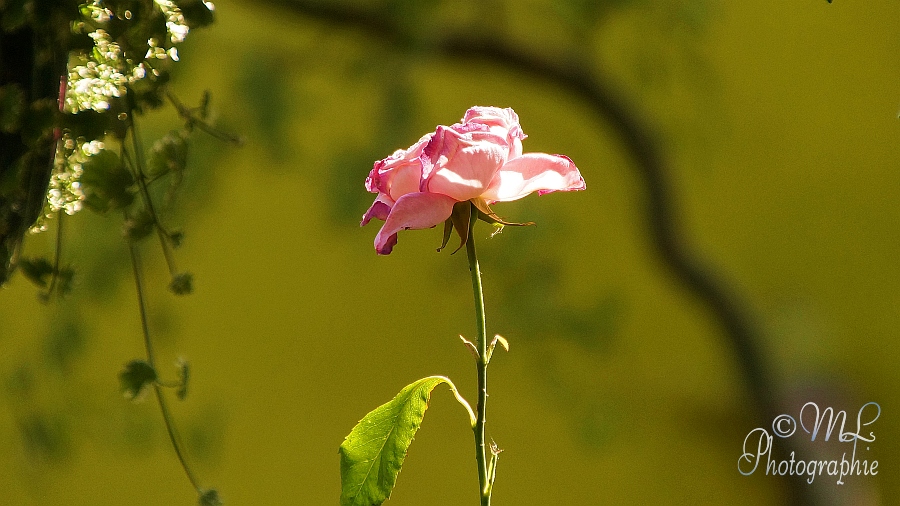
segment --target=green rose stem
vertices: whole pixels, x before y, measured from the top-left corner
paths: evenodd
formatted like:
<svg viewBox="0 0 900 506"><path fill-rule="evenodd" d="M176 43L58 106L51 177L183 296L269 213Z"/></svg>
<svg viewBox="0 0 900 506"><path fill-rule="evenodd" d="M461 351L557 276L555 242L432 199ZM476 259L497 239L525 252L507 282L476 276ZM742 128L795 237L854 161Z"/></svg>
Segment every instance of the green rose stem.
<svg viewBox="0 0 900 506"><path fill-rule="evenodd" d="M466 244L466 248L475 301L477 332L477 345L478 356L476 357L478 393L476 422L473 429L476 447L476 458L478 469L481 502L481 506L489 506L491 497L493 480L489 480L485 449L485 433L487 389L487 339L482 285L480 271L473 234L479 211L473 205L468 226L468 234Z"/></svg>
<svg viewBox="0 0 900 506"><path fill-rule="evenodd" d="M156 367L154 350L150 335L145 302L144 300L140 259L136 244L132 241L128 241L136 288L145 347L148 365L155 371ZM154 381L153 386L169 438L178 459L188 479L199 495L203 496L204 492L186 461L171 415L162 390L163 386L158 381Z"/></svg>

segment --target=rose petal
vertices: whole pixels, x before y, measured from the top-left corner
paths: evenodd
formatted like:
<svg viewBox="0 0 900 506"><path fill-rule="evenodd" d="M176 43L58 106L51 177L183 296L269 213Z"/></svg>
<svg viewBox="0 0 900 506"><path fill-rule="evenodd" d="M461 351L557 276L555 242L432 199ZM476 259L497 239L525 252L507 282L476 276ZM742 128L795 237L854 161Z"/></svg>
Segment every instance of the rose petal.
<svg viewBox="0 0 900 506"><path fill-rule="evenodd" d="M466 111L462 121L466 124L482 124L488 126L491 132L498 136L506 138L506 141L510 148L508 158L509 159L522 155L522 140L527 137L522 130L519 124L519 118L512 108L504 108L475 106Z"/></svg>
<svg viewBox="0 0 900 506"><path fill-rule="evenodd" d="M481 194L493 178L497 171L507 159L510 149L505 138L495 135L488 131L469 131L461 132L453 127L439 126L433 138L424 151L423 158L428 158L422 181L419 190L447 195L458 201L468 200Z"/></svg>
<svg viewBox="0 0 900 506"><path fill-rule="evenodd" d="M552 155L541 153L527 153L519 157L509 160L498 172L487 189L480 197L490 201L509 201L516 200L536 191L541 194L557 191L585 190L585 183L575 164L568 157L561 155Z"/></svg>
<svg viewBox="0 0 900 506"><path fill-rule="evenodd" d="M373 217L384 221L389 215L393 201L388 197L382 194L379 194L373 203L363 216L360 226L365 226Z"/></svg>
<svg viewBox="0 0 900 506"><path fill-rule="evenodd" d="M409 193L398 199L394 204L384 224L375 239L375 248L378 254L388 255L397 241L397 232L401 230L430 228L445 221L451 214L455 200L445 195L430 193Z"/></svg>
<svg viewBox="0 0 900 506"><path fill-rule="evenodd" d="M375 163L373 168L366 180L366 188L369 192L387 194L394 200L407 193L417 192L422 174L422 163L420 156L433 134L429 133L422 137L416 143L406 150L401 149L397 150L390 156Z"/></svg>
<svg viewBox="0 0 900 506"><path fill-rule="evenodd" d="M503 109L495 107L474 106L467 110L463 118L463 123L479 123L487 125L490 127L499 127L509 132L510 137L523 139L526 137L520 128L518 115L510 108Z"/></svg>

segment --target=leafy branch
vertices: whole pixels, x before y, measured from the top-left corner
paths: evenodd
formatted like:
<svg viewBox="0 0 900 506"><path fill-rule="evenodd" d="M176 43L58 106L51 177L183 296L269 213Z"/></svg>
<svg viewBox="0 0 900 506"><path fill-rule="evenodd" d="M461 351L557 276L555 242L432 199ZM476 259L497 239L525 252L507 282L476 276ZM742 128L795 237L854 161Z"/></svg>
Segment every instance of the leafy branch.
<svg viewBox="0 0 900 506"><path fill-rule="evenodd" d="M180 464L192 486L198 493L200 506L209 506L221 504L218 498L218 492L214 489L203 489L188 463L163 391L164 387L169 386L159 380L153 344L151 339L143 290L141 263L137 246L132 240L128 244L136 290L146 356L146 361L136 360L128 363L119 377L126 395L132 398L138 398L146 386L152 385L164 422L170 442ZM183 399L187 388L188 370L186 363L181 363L182 379L177 385L179 398Z"/></svg>
<svg viewBox="0 0 900 506"><path fill-rule="evenodd" d="M203 489L187 461L163 388L174 388L179 399L186 397L190 370L186 361L178 363L178 381L167 382L160 379L150 331L138 242L155 231L171 278L169 289L178 296L192 292L192 275L177 269L174 252L184 235L163 226L159 202L154 202L151 185L166 178L170 181L164 204L170 203L182 180L187 158L188 138L195 127L219 139L238 144L240 140L215 128L207 120L210 98L207 92L199 108L187 108L167 89L169 64L179 60L177 48L190 31L213 23L211 3L198 0L67 0L59 3L22 0L0 8L0 51L3 55L4 71L0 77L0 216L0 285L19 267L27 278L42 288L41 299L48 300L52 294L65 294L71 283L72 269L62 268L64 217L86 207L101 214L121 210L137 295L146 359L129 361L119 376L125 396L137 400L148 387L153 387L172 447L202 506L221 505L216 489ZM157 142L146 157L135 117L164 105L167 96L185 125ZM45 230L45 219L58 215L54 260L18 258L27 230ZM8 73L4 66L15 63Z"/></svg>

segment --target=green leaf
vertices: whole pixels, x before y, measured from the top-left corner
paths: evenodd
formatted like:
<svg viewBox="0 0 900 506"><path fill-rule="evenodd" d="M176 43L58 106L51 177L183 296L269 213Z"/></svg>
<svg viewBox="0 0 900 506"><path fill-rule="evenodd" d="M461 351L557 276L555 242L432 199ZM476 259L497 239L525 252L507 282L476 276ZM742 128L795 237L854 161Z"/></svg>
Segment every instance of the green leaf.
<svg viewBox="0 0 900 506"><path fill-rule="evenodd" d="M421 424L432 390L440 383L447 383L459 401L469 411L470 421L474 423L474 416L467 402L460 397L455 387L447 377L434 376L421 379L403 388L394 399L370 412L356 425L340 446L342 491L340 501L341 506L378 506L389 498L406 455L408 448Z"/></svg>
<svg viewBox="0 0 900 506"><path fill-rule="evenodd" d="M143 360L133 360L128 363L123 371L119 373L119 377L122 390L126 397L132 400L139 399L146 386L156 381L158 377L156 371L150 364Z"/></svg>
<svg viewBox="0 0 900 506"><path fill-rule="evenodd" d="M45 258L41 257L33 259L20 259L18 265L24 276L37 286L42 287L47 287L49 278L53 272L53 265Z"/></svg>
<svg viewBox="0 0 900 506"><path fill-rule="evenodd" d="M83 174L81 178L86 197L85 204L99 212L127 207L134 199L132 188L134 180L131 174L122 164L118 156L112 151L105 149L87 159L83 164Z"/></svg>
<svg viewBox="0 0 900 506"><path fill-rule="evenodd" d="M57 281L56 290L59 296L68 295L72 289L73 280L75 273L71 267L64 267L59 270L57 274Z"/></svg>
<svg viewBox="0 0 900 506"><path fill-rule="evenodd" d="M182 132L177 131L173 131L156 141L150 151L148 158L148 177L154 179L170 172L180 173L184 171L187 160L187 141Z"/></svg>
<svg viewBox="0 0 900 506"><path fill-rule="evenodd" d="M203 492L200 496L198 502L199 506L221 506L224 504L219 497L218 492L214 489L210 489Z"/></svg>
<svg viewBox="0 0 900 506"><path fill-rule="evenodd" d="M199 0L186 0L178 3L184 17L191 29L195 29L207 26L214 22L214 13L208 7L206 2Z"/></svg>
<svg viewBox="0 0 900 506"><path fill-rule="evenodd" d="M155 221L150 212L144 209L130 216L125 220L124 227L124 233L126 238L130 241L138 241L148 236L153 232L155 225Z"/></svg>
<svg viewBox="0 0 900 506"><path fill-rule="evenodd" d="M489 363L491 359L493 352L495 348L498 343L505 349L505 351L509 352L509 345L507 340L503 337L498 334L493 339L488 346L486 352L486 361Z"/></svg>
<svg viewBox="0 0 900 506"><path fill-rule="evenodd" d="M108 112L99 112L91 110L87 110L72 114L65 114L62 119L62 127L68 129L72 138L84 137L86 139L100 139L105 135L106 131L112 128L111 121L111 114Z"/></svg>
<svg viewBox="0 0 900 506"><path fill-rule="evenodd" d="M191 273L187 272L183 272L177 274L172 277L172 280L169 286L170 291L177 295L186 295L192 293L193 287L193 278Z"/></svg>
<svg viewBox="0 0 900 506"><path fill-rule="evenodd" d="M182 245L184 238L184 233L179 230L169 232L169 238L173 247L177 249Z"/></svg>

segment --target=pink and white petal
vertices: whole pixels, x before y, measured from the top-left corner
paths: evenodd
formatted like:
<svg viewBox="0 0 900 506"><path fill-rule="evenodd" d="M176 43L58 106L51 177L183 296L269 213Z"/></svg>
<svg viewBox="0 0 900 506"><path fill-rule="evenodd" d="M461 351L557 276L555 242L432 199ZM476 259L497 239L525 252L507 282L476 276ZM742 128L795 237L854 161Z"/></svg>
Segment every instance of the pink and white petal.
<svg viewBox="0 0 900 506"><path fill-rule="evenodd" d="M557 191L585 190L585 183L575 164L568 157L561 155L552 155L541 153L527 153L519 157L509 160L498 172L487 189L480 197L490 201L510 201L519 199L536 191L542 194Z"/></svg>
<svg viewBox="0 0 900 506"><path fill-rule="evenodd" d="M417 186L421 175L422 167L420 156L434 133L428 133L421 138L415 144L406 150L398 149L390 156L375 163L372 170L366 180L366 190L375 193L388 193L395 199L406 193L417 190Z"/></svg>
<svg viewBox="0 0 900 506"><path fill-rule="evenodd" d="M427 157L431 165L430 170L424 172L420 190L447 195L458 201L464 201L478 196L483 192L507 158L509 150L506 140L486 131L460 133L451 128L439 127L430 145L425 149L423 157Z"/></svg>
<svg viewBox="0 0 900 506"><path fill-rule="evenodd" d="M392 179L388 193L392 199L396 200L406 194L411 193L418 192L421 181L422 167L421 159L417 159L410 161L398 165L393 172L394 176Z"/></svg>
<svg viewBox="0 0 900 506"><path fill-rule="evenodd" d="M378 254L388 255L397 241L397 234L400 230L429 228L441 223L450 217L454 205L457 201L445 195L421 192L422 193L410 193L403 196L395 202L384 224L375 239L375 249Z"/></svg>
<svg viewBox="0 0 900 506"><path fill-rule="evenodd" d="M382 194L379 194L373 203L363 216L360 226L365 226L373 217L383 221L386 220L394 203L392 199L386 195Z"/></svg>

